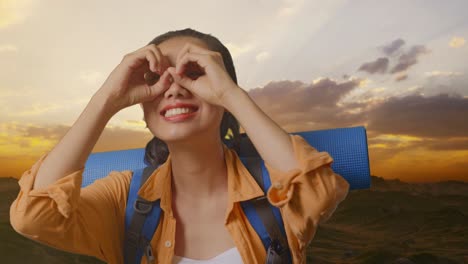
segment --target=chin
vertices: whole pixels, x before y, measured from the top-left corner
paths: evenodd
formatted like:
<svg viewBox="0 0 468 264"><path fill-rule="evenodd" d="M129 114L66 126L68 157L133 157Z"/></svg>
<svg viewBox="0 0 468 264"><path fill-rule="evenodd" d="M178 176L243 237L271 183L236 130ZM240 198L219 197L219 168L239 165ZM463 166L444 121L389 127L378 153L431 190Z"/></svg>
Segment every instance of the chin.
<svg viewBox="0 0 468 264"><path fill-rule="evenodd" d="M213 115L211 116L206 116L202 118L198 117L190 121L177 123L170 123L163 120L159 119L161 117L152 117L151 121L153 122L148 123L148 127L152 134L165 142L178 141L187 141L194 140L198 141L203 140L209 140L214 136L212 135L219 136L219 125L221 121L217 122L213 121L220 117Z"/></svg>
<svg viewBox="0 0 468 264"><path fill-rule="evenodd" d="M181 128L182 127L175 128L171 128L159 125L160 126L154 126L154 129L149 129L152 131L153 135L157 137L165 142L188 141L195 140L201 136L202 136L204 130L199 128L195 129L194 128L190 129L189 127Z"/></svg>

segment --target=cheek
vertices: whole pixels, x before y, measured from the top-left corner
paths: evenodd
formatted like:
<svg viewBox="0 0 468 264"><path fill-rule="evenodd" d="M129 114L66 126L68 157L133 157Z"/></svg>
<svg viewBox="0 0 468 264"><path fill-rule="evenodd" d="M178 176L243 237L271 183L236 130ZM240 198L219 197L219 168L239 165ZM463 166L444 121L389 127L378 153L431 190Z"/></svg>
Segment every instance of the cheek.
<svg viewBox="0 0 468 264"><path fill-rule="evenodd" d="M224 112L224 108L222 108L214 106L210 106L206 109L209 114L210 118L213 120L221 120L223 116Z"/></svg>
<svg viewBox="0 0 468 264"><path fill-rule="evenodd" d="M145 116L156 115L156 114L159 115L158 107L160 100L161 99L156 98L155 100L147 102L142 103L142 109Z"/></svg>

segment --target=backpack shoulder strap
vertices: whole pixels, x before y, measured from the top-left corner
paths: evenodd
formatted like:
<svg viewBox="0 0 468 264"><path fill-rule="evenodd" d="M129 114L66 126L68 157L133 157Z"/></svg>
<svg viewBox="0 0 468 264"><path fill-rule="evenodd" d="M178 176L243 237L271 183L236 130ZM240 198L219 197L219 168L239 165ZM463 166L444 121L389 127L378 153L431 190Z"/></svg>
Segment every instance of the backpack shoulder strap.
<svg viewBox="0 0 468 264"><path fill-rule="evenodd" d="M255 199L243 202L241 204L245 214L261 239L267 252L266 264L292 263L289 247L287 241L283 223L279 209L271 205L265 195ZM259 157L245 157L241 159L246 167L259 185L264 191L266 193L271 185L269 174L264 165L263 160Z"/></svg>
<svg viewBox="0 0 468 264"><path fill-rule="evenodd" d="M160 200L153 202L147 201L137 195L138 191L155 169L154 167L145 167L147 168L134 171L130 186L126 209L125 224L125 231L124 252L125 264L140 264L143 253L147 258L147 263L151 263L155 260L153 254L150 244L151 239L155 232L159 223L161 213ZM292 263L290 251L287 243L286 236L281 215L278 209L270 204L265 196L263 196L252 200L241 202L241 205L248 219L261 239L267 252L266 264ZM241 159L245 166L266 193L271 184L268 172L265 167L260 157L249 157Z"/></svg>
<svg viewBox="0 0 468 264"><path fill-rule="evenodd" d="M150 166L143 169L135 170L130 185L129 192L127 201L125 221L124 260L125 258L125 264L139 264L143 255L147 256L147 263L152 263L154 258L150 242L159 223L161 213L160 200L154 202L148 201L138 196L138 191L156 168Z"/></svg>

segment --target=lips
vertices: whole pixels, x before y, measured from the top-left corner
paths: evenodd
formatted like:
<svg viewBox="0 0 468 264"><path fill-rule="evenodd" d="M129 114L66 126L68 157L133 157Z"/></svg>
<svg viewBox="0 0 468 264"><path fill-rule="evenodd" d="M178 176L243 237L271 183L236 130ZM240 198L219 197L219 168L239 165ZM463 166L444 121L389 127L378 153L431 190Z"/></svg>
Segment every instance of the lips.
<svg viewBox="0 0 468 264"><path fill-rule="evenodd" d="M182 103L174 103L176 104L171 104L163 108L160 113L163 117L164 116L167 110L174 108L189 108L195 111L199 110L198 109L198 106L192 104Z"/></svg>
<svg viewBox="0 0 468 264"><path fill-rule="evenodd" d="M195 112L188 113L182 114L180 114L168 117L164 116L163 115L163 119L169 122L174 122L178 123L179 122L183 122L194 117L197 113L197 111Z"/></svg>

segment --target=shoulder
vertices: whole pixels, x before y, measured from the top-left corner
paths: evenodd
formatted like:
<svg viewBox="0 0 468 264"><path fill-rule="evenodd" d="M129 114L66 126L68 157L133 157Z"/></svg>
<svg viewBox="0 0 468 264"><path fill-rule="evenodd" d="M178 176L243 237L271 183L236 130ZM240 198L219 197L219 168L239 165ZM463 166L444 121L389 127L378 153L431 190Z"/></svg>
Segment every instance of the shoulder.
<svg viewBox="0 0 468 264"><path fill-rule="evenodd" d="M88 186L96 185L112 187L118 187L129 186L133 174L133 170L125 170L123 171L112 171L106 176L99 179L97 179L90 185ZM85 187L86 188L89 186Z"/></svg>
<svg viewBox="0 0 468 264"><path fill-rule="evenodd" d="M91 184L82 189L82 195L106 197L119 203L126 201L131 180L133 175L133 171L129 170L123 171L112 171L105 177L96 180Z"/></svg>

